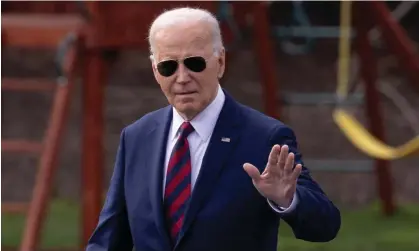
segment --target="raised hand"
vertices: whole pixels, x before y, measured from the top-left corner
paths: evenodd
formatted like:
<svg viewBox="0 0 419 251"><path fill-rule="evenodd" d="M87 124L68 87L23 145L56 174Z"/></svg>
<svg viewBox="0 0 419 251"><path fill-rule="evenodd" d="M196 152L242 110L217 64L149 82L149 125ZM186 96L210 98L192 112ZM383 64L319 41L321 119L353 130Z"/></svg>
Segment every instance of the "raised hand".
<svg viewBox="0 0 419 251"><path fill-rule="evenodd" d="M301 172L302 166L301 164L297 164L293 170L294 162L294 153L289 153L289 149L287 145L280 146L275 144L272 149L269 156L267 165L261 175L259 171L255 166L249 163L245 163L243 166L245 170L252 179L255 187L261 195L274 202L279 206L286 208L290 206L296 189L297 180Z"/></svg>

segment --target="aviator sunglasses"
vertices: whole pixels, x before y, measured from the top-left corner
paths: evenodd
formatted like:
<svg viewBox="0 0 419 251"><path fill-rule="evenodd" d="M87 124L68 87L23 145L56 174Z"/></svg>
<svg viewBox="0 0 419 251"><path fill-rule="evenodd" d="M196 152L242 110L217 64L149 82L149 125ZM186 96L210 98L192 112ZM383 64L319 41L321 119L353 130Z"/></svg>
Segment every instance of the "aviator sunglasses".
<svg viewBox="0 0 419 251"><path fill-rule="evenodd" d="M206 68L206 61L203 57L199 56L191 56L193 57L188 57L182 60L185 67L194 72L201 72L205 70ZM177 70L179 65L179 61L175 60L166 60L159 62L157 65L157 69L160 74L165 77L168 77L173 75Z"/></svg>

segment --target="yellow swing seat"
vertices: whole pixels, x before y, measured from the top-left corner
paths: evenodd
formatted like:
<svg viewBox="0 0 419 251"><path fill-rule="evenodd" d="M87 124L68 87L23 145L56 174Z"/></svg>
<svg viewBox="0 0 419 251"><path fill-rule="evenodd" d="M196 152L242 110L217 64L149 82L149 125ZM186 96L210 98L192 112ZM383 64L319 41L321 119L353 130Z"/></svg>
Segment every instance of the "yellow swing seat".
<svg viewBox="0 0 419 251"><path fill-rule="evenodd" d="M415 155L419 155L419 135L418 135L403 145L396 147L389 146L371 134L357 119L342 108L338 106L333 113L333 118L338 127L353 145L366 154L377 159L392 160ZM340 27L341 33L339 43L339 63L338 84L336 92L338 97L343 100L347 97L348 91L349 68L350 54L350 36L347 31L350 29L351 19L351 1L345 1L341 0L341 14Z"/></svg>

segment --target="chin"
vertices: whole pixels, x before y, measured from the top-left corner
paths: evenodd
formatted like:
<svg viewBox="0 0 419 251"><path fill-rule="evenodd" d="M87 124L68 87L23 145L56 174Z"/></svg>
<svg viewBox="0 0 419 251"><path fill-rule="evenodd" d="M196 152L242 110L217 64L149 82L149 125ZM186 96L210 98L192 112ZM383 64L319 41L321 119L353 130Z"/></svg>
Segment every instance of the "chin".
<svg viewBox="0 0 419 251"><path fill-rule="evenodd" d="M194 116L200 112L199 109L199 105L195 103L182 103L175 106L175 107L178 112L183 114L189 117L192 116Z"/></svg>
<svg viewBox="0 0 419 251"><path fill-rule="evenodd" d="M197 110L196 105L192 104L180 104L176 106L176 107L179 112L185 113L189 113Z"/></svg>
<svg viewBox="0 0 419 251"><path fill-rule="evenodd" d="M191 97L179 97L175 100L176 108L177 108L181 110L189 109L193 109L193 107L197 107L199 105L197 105L198 103L196 99Z"/></svg>

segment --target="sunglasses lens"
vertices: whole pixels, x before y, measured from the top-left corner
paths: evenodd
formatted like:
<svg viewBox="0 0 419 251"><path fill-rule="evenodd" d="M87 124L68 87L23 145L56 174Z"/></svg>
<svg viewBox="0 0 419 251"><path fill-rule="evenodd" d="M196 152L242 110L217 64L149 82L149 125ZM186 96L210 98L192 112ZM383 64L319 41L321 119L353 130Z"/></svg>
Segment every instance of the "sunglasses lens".
<svg viewBox="0 0 419 251"><path fill-rule="evenodd" d="M166 60L168 61L163 61L157 64L157 69L160 74L165 77L168 77L172 75L176 72L178 65L178 63L174 60Z"/></svg>
<svg viewBox="0 0 419 251"><path fill-rule="evenodd" d="M202 57L189 57L184 60L184 65L189 69L194 72L201 72L205 70L206 66L206 62L204 58Z"/></svg>

